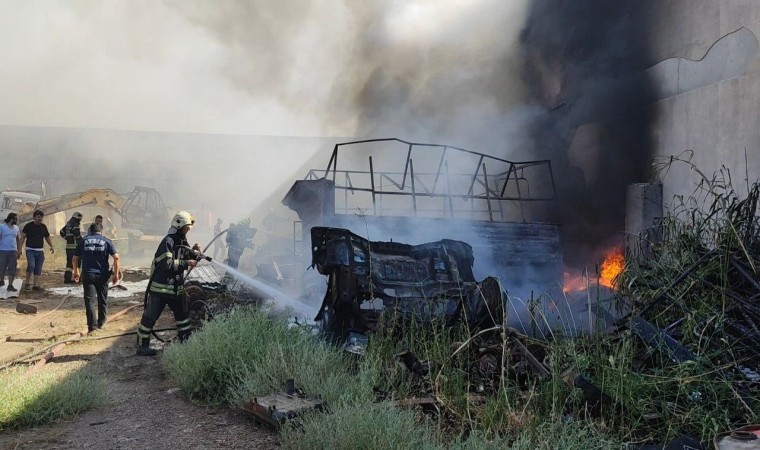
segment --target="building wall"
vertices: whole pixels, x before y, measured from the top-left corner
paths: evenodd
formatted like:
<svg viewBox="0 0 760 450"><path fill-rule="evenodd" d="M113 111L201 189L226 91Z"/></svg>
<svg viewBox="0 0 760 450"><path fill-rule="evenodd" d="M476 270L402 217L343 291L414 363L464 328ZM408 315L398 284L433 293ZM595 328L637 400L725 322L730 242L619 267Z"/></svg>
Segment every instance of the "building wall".
<svg viewBox="0 0 760 450"><path fill-rule="evenodd" d="M656 154L662 157L677 155L687 158L708 177L724 165L730 171L735 189L746 185L747 173L751 182L760 178L760 72L760 4L754 0L650 0L651 6L648 10L651 15L649 34L654 56L649 72L659 87L659 98L650 105L657 117L653 131L653 138ZM677 194L690 194L701 176L686 163L674 163L663 180L664 186L663 196L666 204Z"/></svg>

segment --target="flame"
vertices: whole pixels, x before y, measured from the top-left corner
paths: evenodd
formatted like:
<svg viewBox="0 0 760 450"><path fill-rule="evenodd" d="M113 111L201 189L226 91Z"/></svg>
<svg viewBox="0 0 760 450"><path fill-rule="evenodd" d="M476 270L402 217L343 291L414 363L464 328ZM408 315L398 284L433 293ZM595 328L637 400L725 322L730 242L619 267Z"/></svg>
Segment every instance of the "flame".
<svg viewBox="0 0 760 450"><path fill-rule="evenodd" d="M620 247L616 247L605 254L605 258L601 266L599 283L604 286L611 288L615 288L615 278L623 271L624 265L624 258L623 249Z"/></svg>
<svg viewBox="0 0 760 450"><path fill-rule="evenodd" d="M614 247L605 253L603 262L600 267L599 281L599 285L614 289L616 288L615 284L616 278L624 269L624 253L622 247ZM589 285L597 285L597 280L592 276L590 280L585 271L582 273L576 273L564 272L563 288L563 292L566 293L577 291L583 291L587 289Z"/></svg>
<svg viewBox="0 0 760 450"><path fill-rule="evenodd" d="M569 272L564 272L563 288L563 292L566 293L573 291L582 291L586 289L588 281L588 277L578 274L571 275Z"/></svg>

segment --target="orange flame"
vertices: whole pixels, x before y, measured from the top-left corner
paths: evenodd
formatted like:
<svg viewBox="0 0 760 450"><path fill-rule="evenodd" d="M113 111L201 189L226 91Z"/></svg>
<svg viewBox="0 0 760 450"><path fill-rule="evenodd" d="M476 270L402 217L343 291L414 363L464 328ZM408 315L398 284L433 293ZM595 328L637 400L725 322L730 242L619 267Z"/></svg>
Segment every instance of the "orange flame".
<svg viewBox="0 0 760 450"><path fill-rule="evenodd" d="M606 252L602 263L600 267L599 282L598 284L612 289L616 289L615 282L615 278L624 270L624 255L622 247L614 247ZM585 291L589 285L596 285L596 279L588 277L585 272L581 274L577 273L564 272L563 288L563 292L567 293L577 291Z"/></svg>
<svg viewBox="0 0 760 450"><path fill-rule="evenodd" d="M600 269L600 278L599 283L604 286L611 288L615 288L615 278L623 271L624 265L624 258L623 249L620 247L616 247L607 253Z"/></svg>
<svg viewBox="0 0 760 450"><path fill-rule="evenodd" d="M563 291L565 293L576 291L584 291L587 287L587 277L578 274L572 275L568 272L564 272Z"/></svg>

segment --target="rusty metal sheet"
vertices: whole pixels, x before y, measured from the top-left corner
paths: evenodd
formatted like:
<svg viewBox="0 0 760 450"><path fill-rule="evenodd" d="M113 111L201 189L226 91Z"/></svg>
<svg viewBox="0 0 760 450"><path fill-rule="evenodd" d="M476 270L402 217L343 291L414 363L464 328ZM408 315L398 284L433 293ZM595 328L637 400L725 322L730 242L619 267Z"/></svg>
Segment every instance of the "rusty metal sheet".
<svg viewBox="0 0 760 450"><path fill-rule="evenodd" d="M318 396L307 396L300 390L295 388L290 379L285 392L268 395L251 399L243 405L243 410L257 420L275 427L279 427L287 421L295 419L305 412L312 410L320 410L324 405L324 401Z"/></svg>

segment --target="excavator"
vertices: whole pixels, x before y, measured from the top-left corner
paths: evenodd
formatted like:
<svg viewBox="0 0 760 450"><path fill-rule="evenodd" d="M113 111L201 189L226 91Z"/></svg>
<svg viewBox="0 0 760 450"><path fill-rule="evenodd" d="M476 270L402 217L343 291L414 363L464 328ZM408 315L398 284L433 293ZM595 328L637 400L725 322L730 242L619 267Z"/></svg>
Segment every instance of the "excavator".
<svg viewBox="0 0 760 450"><path fill-rule="evenodd" d="M155 188L137 186L129 194L122 196L111 189L103 188L97 188L84 191L41 200L34 204L27 203L19 213L19 225L31 221L34 210L40 210L46 215L82 207L98 207L110 210L121 216L122 230L129 242L129 253L139 253L148 248L154 248L164 235L170 220L170 211L165 205L159 192Z"/></svg>

